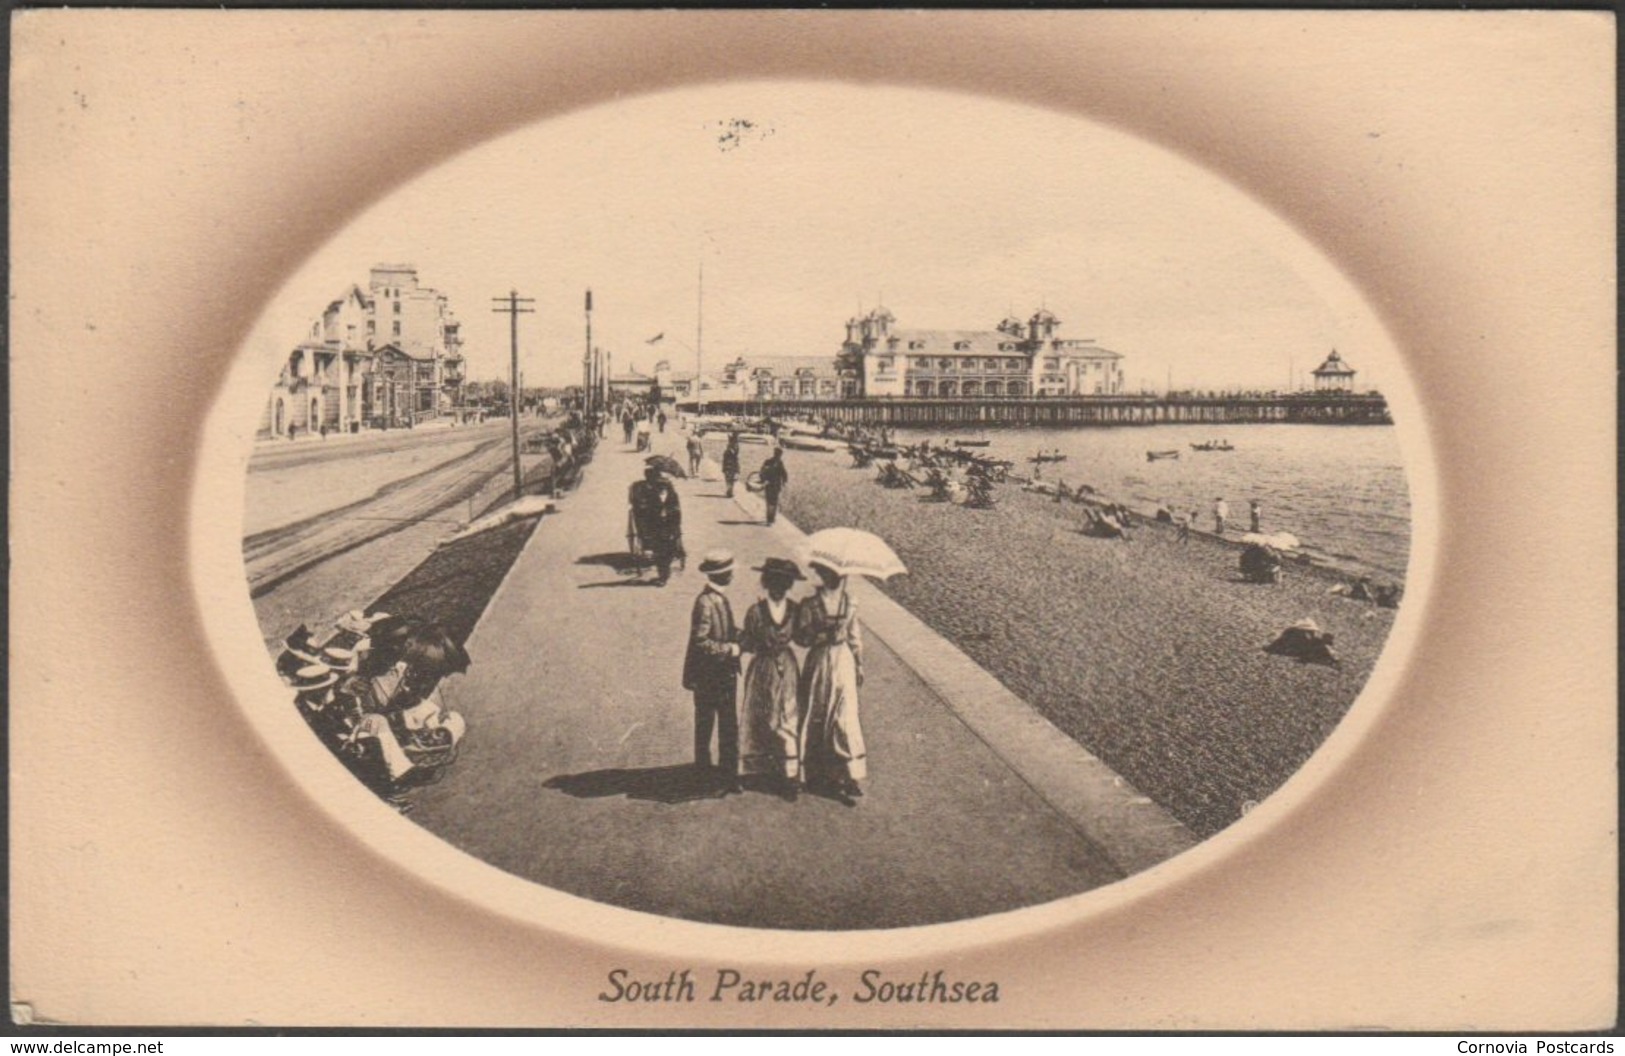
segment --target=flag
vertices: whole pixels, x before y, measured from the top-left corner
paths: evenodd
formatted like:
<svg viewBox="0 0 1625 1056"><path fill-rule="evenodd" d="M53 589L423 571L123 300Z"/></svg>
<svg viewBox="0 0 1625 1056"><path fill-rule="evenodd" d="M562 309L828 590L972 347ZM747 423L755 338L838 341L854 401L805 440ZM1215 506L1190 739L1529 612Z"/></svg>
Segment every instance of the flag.
<svg viewBox="0 0 1625 1056"><path fill-rule="evenodd" d="M652 345L662 341L665 333L661 332L646 340L646 344Z"/></svg>

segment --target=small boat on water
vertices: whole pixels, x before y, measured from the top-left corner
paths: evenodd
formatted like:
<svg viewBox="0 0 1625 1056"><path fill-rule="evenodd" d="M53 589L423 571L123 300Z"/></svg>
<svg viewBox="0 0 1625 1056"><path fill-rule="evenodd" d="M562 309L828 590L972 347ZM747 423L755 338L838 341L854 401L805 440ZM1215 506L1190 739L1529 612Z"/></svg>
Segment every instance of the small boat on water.
<svg viewBox="0 0 1625 1056"><path fill-rule="evenodd" d="M1147 451L1146 456L1148 461L1154 461L1166 459L1178 459L1181 453L1177 450L1166 450L1164 451Z"/></svg>
<svg viewBox="0 0 1625 1056"><path fill-rule="evenodd" d="M976 440L955 439L951 441L953 446L961 448L982 448L990 446L991 441L986 439Z"/></svg>
<svg viewBox="0 0 1625 1056"><path fill-rule="evenodd" d="M1189 446L1196 451L1233 451L1234 447L1227 441L1212 441L1201 443L1194 443Z"/></svg>
<svg viewBox="0 0 1625 1056"><path fill-rule="evenodd" d="M1068 456L1062 453L1041 454L1028 458L1027 462L1036 464L1053 463L1066 461Z"/></svg>

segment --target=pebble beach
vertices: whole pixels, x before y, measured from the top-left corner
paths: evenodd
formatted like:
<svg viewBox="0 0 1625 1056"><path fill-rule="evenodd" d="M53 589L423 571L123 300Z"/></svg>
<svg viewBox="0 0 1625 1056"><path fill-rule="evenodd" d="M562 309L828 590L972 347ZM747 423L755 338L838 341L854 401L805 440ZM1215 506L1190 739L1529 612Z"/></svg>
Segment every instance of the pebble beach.
<svg viewBox="0 0 1625 1056"><path fill-rule="evenodd" d="M854 469L846 453L785 453L790 480L781 508L805 532L838 525L861 527L886 538L911 570L884 585L884 590L1201 837L1218 832L1281 786L1325 740L1361 692L1388 638L1395 612L1329 592L1345 577L1324 568L1288 564L1281 584L1262 585L1244 582L1237 571L1240 544L1199 533L1180 543L1175 526L1147 521L1127 541L1084 536L1080 507L1006 483L998 487L994 509L971 509L925 499L921 491L887 489L875 482L875 469ZM1262 651L1284 627L1307 617L1334 636L1340 667L1303 663ZM741 470L749 474L767 454L762 445L744 445ZM718 459L722 444L707 440L708 455Z"/></svg>

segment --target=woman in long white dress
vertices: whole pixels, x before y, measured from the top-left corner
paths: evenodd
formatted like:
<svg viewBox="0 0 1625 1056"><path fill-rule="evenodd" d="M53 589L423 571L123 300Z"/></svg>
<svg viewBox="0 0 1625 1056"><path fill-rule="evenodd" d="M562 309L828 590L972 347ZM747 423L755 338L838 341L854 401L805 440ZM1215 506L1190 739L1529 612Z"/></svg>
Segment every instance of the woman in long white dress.
<svg viewBox="0 0 1625 1056"><path fill-rule="evenodd" d="M768 558L760 568L765 595L746 612L739 644L742 651L752 656L744 680L741 731L741 768L745 775L772 775L778 779L784 799L795 801L801 779L799 736L801 724L798 665L791 647L797 603L786 596L795 582L806 578L794 562L779 558Z"/></svg>
<svg viewBox="0 0 1625 1056"><path fill-rule="evenodd" d="M854 604L843 576L822 563L808 563L817 578L817 592L797 607L793 637L796 644L808 647L801 677L801 705L804 717L799 741L805 784L826 789L849 806L862 794L859 783L867 777L866 749L860 719L858 690L862 683L862 642Z"/></svg>

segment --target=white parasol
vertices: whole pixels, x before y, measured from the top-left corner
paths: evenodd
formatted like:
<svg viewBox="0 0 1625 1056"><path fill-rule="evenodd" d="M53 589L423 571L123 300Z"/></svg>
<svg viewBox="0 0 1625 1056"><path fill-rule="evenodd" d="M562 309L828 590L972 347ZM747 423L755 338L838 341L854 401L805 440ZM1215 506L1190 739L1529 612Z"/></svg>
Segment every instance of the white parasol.
<svg viewBox="0 0 1625 1056"><path fill-rule="evenodd" d="M903 563L887 544L873 533L853 528L837 527L815 532L805 540L801 549L802 561L822 564L843 575L859 574L882 580L908 572Z"/></svg>

